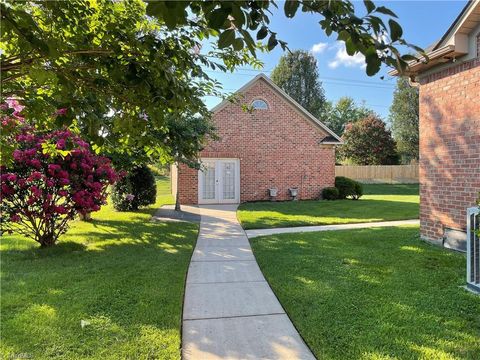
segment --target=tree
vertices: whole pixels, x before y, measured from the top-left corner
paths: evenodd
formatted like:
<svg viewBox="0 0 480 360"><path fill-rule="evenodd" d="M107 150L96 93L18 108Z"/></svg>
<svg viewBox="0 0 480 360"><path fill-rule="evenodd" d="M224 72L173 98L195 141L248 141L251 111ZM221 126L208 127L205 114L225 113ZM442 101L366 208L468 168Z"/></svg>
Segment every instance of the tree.
<svg viewBox="0 0 480 360"><path fill-rule="evenodd" d="M323 119L325 114L325 106L326 100L324 90L319 79L319 73L315 57L306 51L297 50L283 55L271 74L272 81L286 92L290 96L317 118Z"/></svg>
<svg viewBox="0 0 480 360"><path fill-rule="evenodd" d="M344 159L348 159L356 165L389 165L397 163L398 159L395 149L395 143L389 130L385 128L385 123L375 115L370 115L366 118L358 121L354 123L350 123L345 127L345 131L343 135L344 144L340 148L340 156Z"/></svg>
<svg viewBox="0 0 480 360"><path fill-rule="evenodd" d="M11 126L14 121L19 130L12 139L19 145L13 153L13 161L9 167L2 167L0 176L1 194L0 217L3 231L10 232L15 231L38 242L42 247L53 246L60 236L67 231L69 222L78 214L85 215L93 211L98 211L106 199L106 188L117 180L117 176L112 167L109 159L92 153L87 143L67 129L47 133L39 132L17 120L12 121L12 114L2 114L2 119L8 120L4 125Z"/></svg>
<svg viewBox="0 0 480 360"><path fill-rule="evenodd" d="M197 135L200 139L206 136L211 129L207 125L210 115L201 98L215 89L215 83L206 76L202 69L202 64L216 66L208 57L195 54L195 48L200 46L198 30L184 29L167 32L165 26L152 19L146 17L146 5L140 0L114 2L105 0L94 3L81 1L35 2L16 2L2 5L2 40L6 40L7 47L2 55L2 96L19 98L27 107L27 118L36 127L51 130L75 123L87 140L94 145L96 151L114 156L118 152L136 156L140 150L149 157L169 161L172 157L172 143L182 144L188 154L194 153L198 147L195 143L184 142L184 134L172 128L172 114L199 114L197 120L206 125L195 127L204 131ZM218 59L241 59L242 53L232 57L229 51L216 51ZM53 121L50 115L58 108L66 109L65 113Z"/></svg>
<svg viewBox="0 0 480 360"><path fill-rule="evenodd" d="M397 145L397 149L401 157L402 163L409 163L413 160L418 160L419 156L419 96L418 89L409 85L408 79L404 77L400 77L397 81L396 88L394 92L393 101L390 110L389 118L392 125L392 133Z"/></svg>
<svg viewBox="0 0 480 360"><path fill-rule="evenodd" d="M171 161L174 156L171 144L183 142L183 136L173 137L167 117L173 113L177 119L187 114L199 114L197 121L208 121L209 114L202 100L205 95L217 94L217 84L203 70L207 67L228 72L243 64L260 65L255 53L258 48L272 49L279 45L286 50L286 45L268 26L272 7L278 6L272 1L179 1L101 0L95 1L73 0L68 1L5 1L0 4L2 28L1 76L2 96L19 99L28 106L29 118L38 128L57 129L62 126L76 123L97 152L128 152L141 148L149 157ZM352 1L341 1L285 1L284 12L288 18L294 17L298 10L318 15L320 25L327 35L338 33L337 39L345 42L347 51L351 55L359 52L365 55L367 74L372 75L378 72L382 63L403 71L411 55L401 55L396 46L408 45L402 37L402 30L393 12L368 0L364 2L367 12L365 16L358 17ZM66 113L52 121L49 115L58 108L67 108ZM209 42L214 46L209 46L202 52L202 42ZM180 147L194 153L187 142ZM209 133L198 133L197 139L204 139ZM378 15L388 17L388 26ZM261 44L256 43L253 34Z"/></svg>
<svg viewBox="0 0 480 360"><path fill-rule="evenodd" d="M375 115L374 111L363 105L358 106L351 97L341 97L333 107L331 104L327 105L326 115L324 121L327 126L338 135L342 136L346 124L353 123L370 115Z"/></svg>

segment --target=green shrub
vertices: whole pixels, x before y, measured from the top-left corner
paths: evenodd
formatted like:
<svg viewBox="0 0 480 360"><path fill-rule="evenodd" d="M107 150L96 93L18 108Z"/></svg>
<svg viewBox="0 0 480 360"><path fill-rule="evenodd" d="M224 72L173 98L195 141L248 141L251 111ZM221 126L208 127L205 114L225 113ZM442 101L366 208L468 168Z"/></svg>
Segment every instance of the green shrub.
<svg viewBox="0 0 480 360"><path fill-rule="evenodd" d="M327 187L322 190L322 198L326 200L334 200L338 199L339 195L339 190L335 187Z"/></svg>
<svg viewBox="0 0 480 360"><path fill-rule="evenodd" d="M126 211L137 210L141 206L145 206L156 203L156 187L155 178L151 170L146 166L140 166L135 168L114 185L112 193L112 201L115 209L119 211Z"/></svg>
<svg viewBox="0 0 480 360"><path fill-rule="evenodd" d="M354 188L354 192L351 196L353 200L358 200L363 194L363 187L359 182L355 181Z"/></svg>
<svg viewBox="0 0 480 360"><path fill-rule="evenodd" d="M335 186L338 190L339 194L339 199L344 199L349 198L354 200L358 200L363 194L363 189L362 185L358 182L352 179L340 176L335 178Z"/></svg>

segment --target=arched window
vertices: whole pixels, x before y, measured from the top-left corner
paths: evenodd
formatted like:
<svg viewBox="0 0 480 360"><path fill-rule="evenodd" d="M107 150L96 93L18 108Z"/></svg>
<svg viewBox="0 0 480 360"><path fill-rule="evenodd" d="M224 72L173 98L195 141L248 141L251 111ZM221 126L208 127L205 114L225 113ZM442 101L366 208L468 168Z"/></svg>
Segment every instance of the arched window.
<svg viewBox="0 0 480 360"><path fill-rule="evenodd" d="M268 105L265 101L260 99L257 99L252 102L252 108L256 110L266 110L268 109Z"/></svg>

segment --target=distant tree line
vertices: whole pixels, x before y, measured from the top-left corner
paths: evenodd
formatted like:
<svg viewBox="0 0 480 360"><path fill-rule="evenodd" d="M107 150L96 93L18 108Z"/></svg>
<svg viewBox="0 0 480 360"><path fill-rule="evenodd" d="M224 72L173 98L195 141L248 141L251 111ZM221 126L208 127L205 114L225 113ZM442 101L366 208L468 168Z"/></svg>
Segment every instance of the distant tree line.
<svg viewBox="0 0 480 360"><path fill-rule="evenodd" d="M342 97L335 103L328 101L320 78L319 71L315 57L307 51L301 50L296 50L282 56L278 64L272 72L271 77L274 82L308 111L320 120L344 140L344 144L337 149L337 162L361 165L373 165L407 163L418 160L418 89L410 86L406 78L398 78L392 104L390 108L389 120L391 124L390 129L380 116L373 110L367 107L365 103L358 104L349 96Z"/></svg>

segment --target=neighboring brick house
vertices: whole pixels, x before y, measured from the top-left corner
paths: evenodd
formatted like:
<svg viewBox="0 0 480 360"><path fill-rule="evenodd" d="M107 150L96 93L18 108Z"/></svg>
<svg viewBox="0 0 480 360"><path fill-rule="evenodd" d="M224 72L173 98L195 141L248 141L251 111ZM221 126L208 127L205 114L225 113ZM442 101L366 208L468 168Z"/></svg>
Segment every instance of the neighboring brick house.
<svg viewBox="0 0 480 360"><path fill-rule="evenodd" d="M410 62L409 75L414 83L419 84L420 106L420 159L419 163L420 191L420 229L422 238L456 248L465 249L466 209L475 205L480 187L480 0L475 0L468 3L443 37L435 44L426 50L429 61Z"/></svg>
<svg viewBox="0 0 480 360"><path fill-rule="evenodd" d="M212 109L213 119L219 139L210 142L200 154L202 165L201 171L182 165L172 168L172 193L176 195L177 183L180 204L235 203L250 201L269 200L269 188L278 188L277 200L291 200L289 188L298 188L298 199L318 199L324 187L334 186L335 170L335 145L341 143L340 138L296 102L264 75L260 74L237 91L237 102L224 101ZM250 111L246 111L245 105L249 105Z"/></svg>

